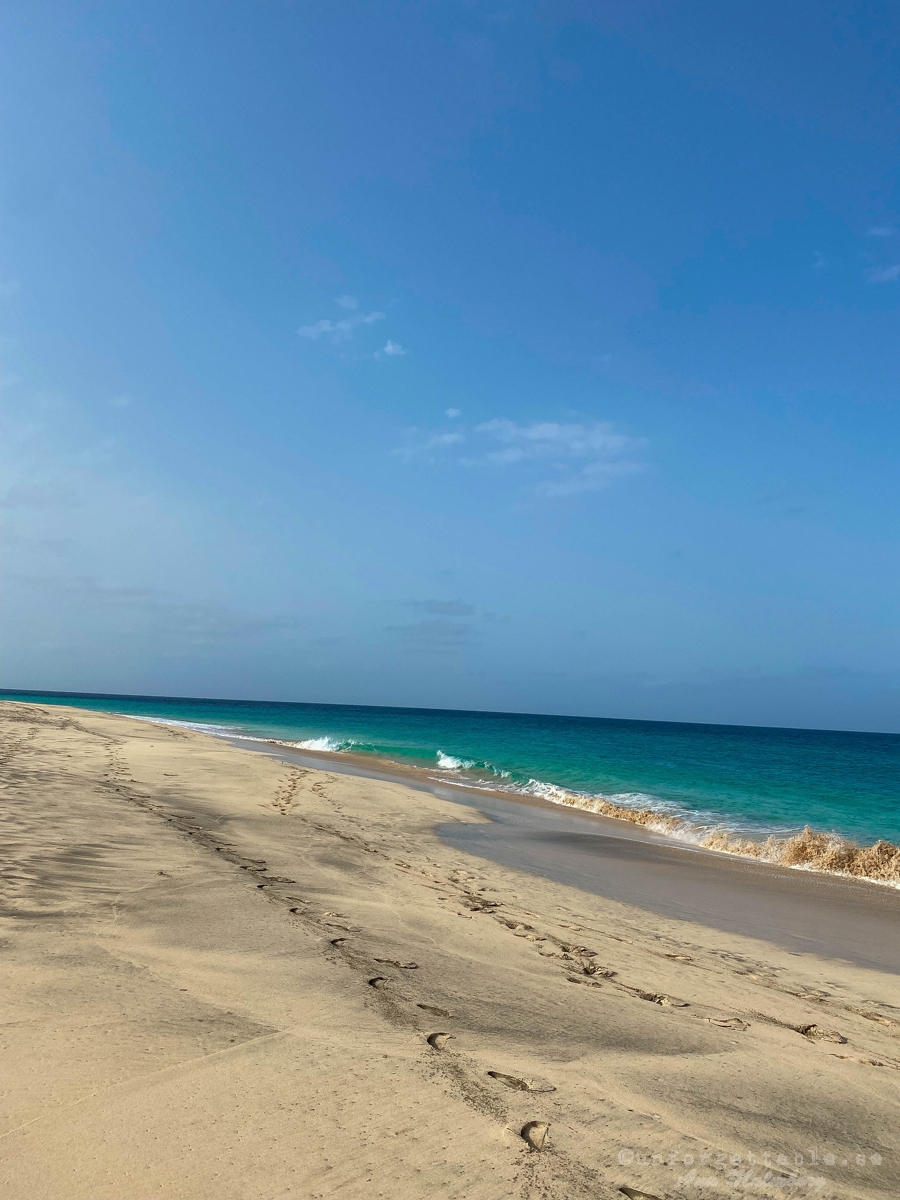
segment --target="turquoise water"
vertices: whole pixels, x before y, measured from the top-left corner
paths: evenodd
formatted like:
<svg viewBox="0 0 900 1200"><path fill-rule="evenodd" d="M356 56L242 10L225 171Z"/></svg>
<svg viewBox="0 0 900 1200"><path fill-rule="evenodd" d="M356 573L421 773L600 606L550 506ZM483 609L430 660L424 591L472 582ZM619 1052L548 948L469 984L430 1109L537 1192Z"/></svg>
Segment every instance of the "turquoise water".
<svg viewBox="0 0 900 1200"><path fill-rule="evenodd" d="M0 697L181 722L217 732L284 741L320 750L346 750L424 767L445 779L562 799L564 791L602 797L627 806L657 809L703 827L718 825L751 835L794 833L806 824L866 843L882 838L900 843L900 736L893 735L443 710L0 691Z"/></svg>

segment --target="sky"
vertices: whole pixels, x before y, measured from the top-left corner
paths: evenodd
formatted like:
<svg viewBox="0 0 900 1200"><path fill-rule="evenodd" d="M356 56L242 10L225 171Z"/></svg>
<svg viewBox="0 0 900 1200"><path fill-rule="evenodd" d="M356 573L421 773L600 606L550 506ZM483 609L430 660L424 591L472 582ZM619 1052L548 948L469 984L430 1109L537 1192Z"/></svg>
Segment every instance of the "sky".
<svg viewBox="0 0 900 1200"><path fill-rule="evenodd" d="M0 552L0 687L461 708L900 732L898 445L900 9L894 4L701 0L234 0L228 3L9 0L0 19Z"/></svg>

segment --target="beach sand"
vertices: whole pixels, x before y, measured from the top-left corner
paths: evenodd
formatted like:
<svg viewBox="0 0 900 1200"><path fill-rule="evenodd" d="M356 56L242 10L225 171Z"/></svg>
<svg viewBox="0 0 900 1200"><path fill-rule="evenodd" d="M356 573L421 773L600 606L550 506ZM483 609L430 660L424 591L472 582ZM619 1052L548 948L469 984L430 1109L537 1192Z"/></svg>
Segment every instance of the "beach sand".
<svg viewBox="0 0 900 1200"><path fill-rule="evenodd" d="M465 838L488 823L478 811L400 783L284 761L181 728L70 709L0 703L3 909L2 1194L12 1200L143 1200L152 1196L236 1200L320 1197L595 1198L611 1200L624 1188L656 1197L896 1197L900 1175L900 988L897 975L825 954L827 939L801 955L784 944L572 886L470 853ZM895 894L880 892L872 902L885 921ZM439 836L437 826L458 828L460 838Z"/></svg>

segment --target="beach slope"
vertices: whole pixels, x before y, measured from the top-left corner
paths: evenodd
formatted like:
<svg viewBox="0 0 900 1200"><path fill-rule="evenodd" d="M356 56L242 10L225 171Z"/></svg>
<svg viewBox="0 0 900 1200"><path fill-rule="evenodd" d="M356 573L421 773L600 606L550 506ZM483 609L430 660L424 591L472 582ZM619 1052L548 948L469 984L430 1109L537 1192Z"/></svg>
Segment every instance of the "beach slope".
<svg viewBox="0 0 900 1200"><path fill-rule="evenodd" d="M438 823L482 821L478 812L396 783L292 765L186 729L63 708L4 702L0 707L4 991L1 1189L9 1200L273 1199L277 1197L608 1198L628 1188L650 1196L889 1197L899 1176L900 1016L897 977L651 913L467 854L433 833Z"/></svg>

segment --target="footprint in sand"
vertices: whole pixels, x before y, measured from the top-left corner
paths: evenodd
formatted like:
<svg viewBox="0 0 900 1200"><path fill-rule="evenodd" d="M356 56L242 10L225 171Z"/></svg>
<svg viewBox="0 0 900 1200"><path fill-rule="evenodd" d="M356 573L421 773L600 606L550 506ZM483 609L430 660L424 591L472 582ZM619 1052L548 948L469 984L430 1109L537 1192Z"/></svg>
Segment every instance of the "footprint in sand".
<svg viewBox="0 0 900 1200"><path fill-rule="evenodd" d="M530 1121L523 1126L520 1132L520 1135L532 1151L540 1151L543 1149L549 1129L548 1123L537 1121Z"/></svg>
<svg viewBox="0 0 900 1200"><path fill-rule="evenodd" d="M454 1036L446 1032L436 1032L429 1035L426 1039L427 1043L434 1049L438 1051L444 1050L448 1041Z"/></svg>
<svg viewBox="0 0 900 1200"><path fill-rule="evenodd" d="M418 964L414 962L401 962L396 960L377 958L373 961L383 965L388 965L399 969L412 970L418 969Z"/></svg>
<svg viewBox="0 0 900 1200"><path fill-rule="evenodd" d="M619 1188L619 1191L631 1200L661 1200L655 1195L629 1187L624 1186Z"/></svg>
<svg viewBox="0 0 900 1200"><path fill-rule="evenodd" d="M687 1002L668 995L648 992L638 992L634 993L643 1000L655 1003L664 1006L678 1007L681 1008L689 1006Z"/></svg>
<svg viewBox="0 0 900 1200"><path fill-rule="evenodd" d="M848 1039L836 1031L823 1029L815 1024L796 1027L797 1031L806 1037L812 1040L821 1040L841 1044L846 1044Z"/></svg>
<svg viewBox="0 0 900 1200"><path fill-rule="evenodd" d="M384 977L377 976L368 980L368 985L375 989L383 989L387 986L389 981Z"/></svg>
<svg viewBox="0 0 900 1200"><path fill-rule="evenodd" d="M535 1078L531 1079L523 1079L492 1070L487 1072L488 1076L512 1089L535 1093L546 1093L556 1091L555 1087L544 1080Z"/></svg>
<svg viewBox="0 0 900 1200"><path fill-rule="evenodd" d="M439 1007L418 1002L417 1007L429 1014L446 1018L450 1018L452 1015L449 1011Z"/></svg>
<svg viewBox="0 0 900 1200"><path fill-rule="evenodd" d="M330 940L330 945L337 947L343 944L349 940L344 937L339 937ZM292 909L291 911L297 911Z"/></svg>
<svg viewBox="0 0 900 1200"><path fill-rule="evenodd" d="M886 1064L885 1062L872 1058L860 1057L849 1055L839 1054L833 1053L832 1056L839 1059L859 1063L865 1065L877 1067L884 1067L887 1065L893 1066L894 1064Z"/></svg>
<svg viewBox="0 0 900 1200"><path fill-rule="evenodd" d="M745 1030L750 1028L750 1024L737 1017L727 1018L708 1018L703 1019L708 1023L723 1028L741 1030Z"/></svg>
<svg viewBox="0 0 900 1200"><path fill-rule="evenodd" d="M899 1023L876 1012L857 1008L847 1005L846 1008L850 1011L869 1020L875 1021L889 1028L897 1025Z"/></svg>
<svg viewBox="0 0 900 1200"><path fill-rule="evenodd" d="M587 976L611 979L617 974L614 970L604 967L600 964L593 961L588 961L582 968L583 972Z"/></svg>

